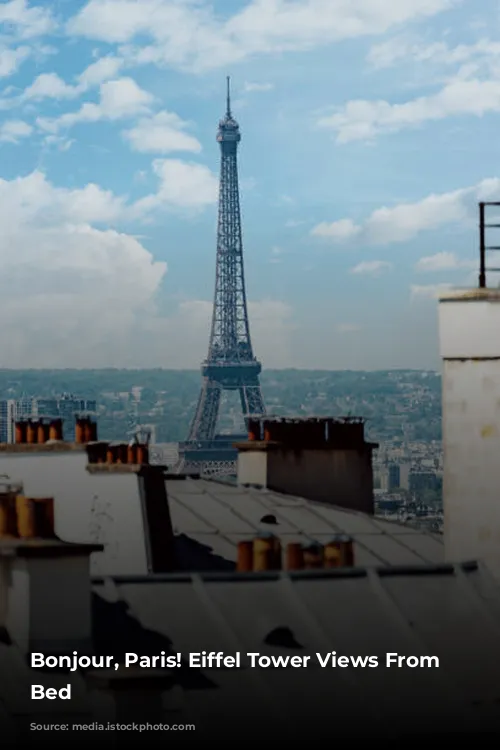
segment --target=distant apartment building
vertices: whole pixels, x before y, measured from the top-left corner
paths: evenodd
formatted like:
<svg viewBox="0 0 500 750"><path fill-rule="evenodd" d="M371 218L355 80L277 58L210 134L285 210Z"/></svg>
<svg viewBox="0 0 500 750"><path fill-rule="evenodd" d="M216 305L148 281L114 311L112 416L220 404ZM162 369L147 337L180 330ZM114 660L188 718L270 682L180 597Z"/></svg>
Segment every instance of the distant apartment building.
<svg viewBox="0 0 500 750"><path fill-rule="evenodd" d="M391 464L388 468L388 490L396 489L400 487L400 468L398 464Z"/></svg>
<svg viewBox="0 0 500 750"><path fill-rule="evenodd" d="M11 399L5 399L0 402L0 442L5 443L14 443L14 424L16 416L16 401Z"/></svg>
<svg viewBox="0 0 500 750"><path fill-rule="evenodd" d="M399 465L399 487L405 490L409 490L410 463L403 463Z"/></svg>
<svg viewBox="0 0 500 750"><path fill-rule="evenodd" d="M0 399L0 443L15 443L15 422L24 417L50 416L63 418L64 427L64 438L69 441L75 440L75 416L82 413L94 415L97 411L97 402L93 399L80 399L68 393L61 396L48 398L37 397L16 399Z"/></svg>
<svg viewBox="0 0 500 750"><path fill-rule="evenodd" d="M5 443L15 443L15 421L33 414L33 398L22 398L20 399L0 399L0 442Z"/></svg>
<svg viewBox="0 0 500 750"><path fill-rule="evenodd" d="M418 497L427 491L433 491L437 490L439 485L438 478L434 472L426 471L411 471L409 475L409 488L410 492Z"/></svg>

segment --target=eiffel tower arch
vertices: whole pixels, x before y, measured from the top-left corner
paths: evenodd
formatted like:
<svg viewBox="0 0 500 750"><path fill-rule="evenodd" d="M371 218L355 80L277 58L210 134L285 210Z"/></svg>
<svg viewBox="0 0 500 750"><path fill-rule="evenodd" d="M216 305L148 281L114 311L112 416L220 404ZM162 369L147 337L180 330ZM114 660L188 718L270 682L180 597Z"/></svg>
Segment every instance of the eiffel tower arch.
<svg viewBox="0 0 500 750"><path fill-rule="evenodd" d="M202 365L202 386L186 442L179 445L181 460L179 470L217 475L234 473L236 456L232 443L239 436L217 436L217 425L223 391L238 391L245 424L249 417L266 414L260 383L261 364L254 355L250 333L245 285L241 218L238 177L237 151L241 136L239 126L231 113L230 89L228 77L226 114L220 122L217 137L221 152L215 290L208 354Z"/></svg>

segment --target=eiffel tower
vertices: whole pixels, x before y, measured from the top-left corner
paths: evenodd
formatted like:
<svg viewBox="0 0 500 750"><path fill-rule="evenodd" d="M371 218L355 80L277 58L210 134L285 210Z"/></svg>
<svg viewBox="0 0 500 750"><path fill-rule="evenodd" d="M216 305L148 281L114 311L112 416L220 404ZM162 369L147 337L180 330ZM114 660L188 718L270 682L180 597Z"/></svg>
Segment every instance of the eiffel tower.
<svg viewBox="0 0 500 750"><path fill-rule="evenodd" d="M246 423L250 415L264 415L265 409L259 379L262 364L254 357L250 334L245 287L237 157L237 150L241 137L239 127L231 112L230 79L227 77L227 103L225 117L220 121L217 138L221 151L215 292L208 355L202 366L202 387L186 443L179 446L183 471L217 475L232 475L235 471L236 451L231 445L242 436L216 436L222 391L239 391L242 411Z"/></svg>

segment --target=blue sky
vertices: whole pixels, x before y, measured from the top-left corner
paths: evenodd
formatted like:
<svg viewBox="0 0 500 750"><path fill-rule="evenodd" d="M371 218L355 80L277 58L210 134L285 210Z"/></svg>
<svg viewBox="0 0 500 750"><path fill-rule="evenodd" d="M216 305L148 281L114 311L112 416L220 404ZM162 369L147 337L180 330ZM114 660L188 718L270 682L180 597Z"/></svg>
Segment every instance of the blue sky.
<svg viewBox="0 0 500 750"><path fill-rule="evenodd" d="M233 111L241 126L240 167L247 286L254 348L266 367L349 368L438 367L436 295L442 287L475 284L477 273L477 200L500 200L496 141L500 103L500 3L496 0L257 0L57 0L34 3L12 0L0 4L0 280L5 322L0 335L4 367L62 366L197 367L207 350L215 265L215 230L219 152L214 133L224 111L225 75L232 75Z"/></svg>

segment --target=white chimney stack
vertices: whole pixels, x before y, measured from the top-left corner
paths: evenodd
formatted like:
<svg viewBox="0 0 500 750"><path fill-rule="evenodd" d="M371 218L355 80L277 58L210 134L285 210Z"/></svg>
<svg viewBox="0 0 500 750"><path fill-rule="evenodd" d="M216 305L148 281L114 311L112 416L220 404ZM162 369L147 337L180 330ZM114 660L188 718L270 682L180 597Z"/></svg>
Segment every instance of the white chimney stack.
<svg viewBox="0 0 500 750"><path fill-rule="evenodd" d="M338 418L287 419L283 418L256 420L249 420L249 442L238 444L238 484L257 485L279 492L367 513L374 513L372 455L375 444L366 442L364 436L364 423L361 418Z"/></svg>
<svg viewBox="0 0 500 750"><path fill-rule="evenodd" d="M0 494L0 625L23 652L64 653L75 650L86 652L91 651L92 637L90 559L91 552L102 551L102 545L74 544L63 542L56 538L53 529L53 499L28 497L15 494L7 489Z"/></svg>
<svg viewBox="0 0 500 750"><path fill-rule="evenodd" d="M439 304L440 351L443 362L442 388L444 471L444 529L446 558L451 561L482 559L500 571L500 289L460 290L443 294Z"/></svg>

